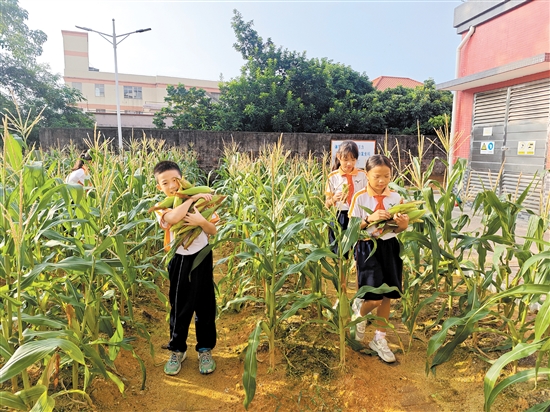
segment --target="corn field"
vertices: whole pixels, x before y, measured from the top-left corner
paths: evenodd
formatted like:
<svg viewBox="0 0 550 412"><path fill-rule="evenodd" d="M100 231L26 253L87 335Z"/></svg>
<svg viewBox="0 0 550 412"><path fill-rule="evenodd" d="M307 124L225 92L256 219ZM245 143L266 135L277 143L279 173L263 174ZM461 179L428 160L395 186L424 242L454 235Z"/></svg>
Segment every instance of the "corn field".
<svg viewBox="0 0 550 412"><path fill-rule="evenodd" d="M26 137L33 125L18 117L8 117L3 124L0 175L0 391L0 406L14 410L54 411L56 399L66 396L91 404L88 389L96 376L113 381L123 394L125 386L113 365L121 350L131 351L141 368L143 388L147 377L143 361L135 351L127 327L150 342L148 329L134 319L133 303L138 295L151 294L167 307L169 301L158 286L167 276L161 234L154 217L146 211L160 198L151 169L160 160L174 160L182 167L185 178L194 184L206 184L206 176L199 170L194 150L180 150L146 138L132 140L123 154L115 154L98 133L87 142L93 160L89 163L91 179L86 187L63 183L80 152L73 146L45 152L26 146ZM497 197L491 189L470 196L464 182L467 162L459 160L445 184L430 179L436 160L422 169L423 136L419 136L419 151L403 166L402 155L379 148L395 161L396 177L391 187L409 201L421 201L423 220L398 236L403 245L404 292L399 304L401 319L412 339L420 331L428 337L426 373L435 373L439 365L450 360L457 346L466 344L479 351L488 364L484 380L485 412L505 388L528 381L537 386L539 378L550 374L550 282L549 199L544 202L541 215L526 210L521 204L531 187L516 196ZM244 362L243 380L245 409L253 402L257 380L257 352L260 345L267 342L270 367L274 367L276 352L283 348L282 325L299 314L303 328L321 328L338 350L340 371L346 366L346 348L366 352L365 346L353 339L358 318L352 322L350 306L354 297L368 291L388 292L387 286L350 290L354 261L348 254L359 237L359 222L353 218L346 232L339 230L334 212L324 206L324 187L328 171L328 158L296 158L280 144L265 148L256 156L239 152L237 147L227 146L211 186L226 198L219 211L222 222L212 246L228 252L218 262L226 271L218 286L220 316L229 316L251 305L263 309L250 334ZM488 357L483 337L498 336L500 357ZM515 235L520 213L528 213L526 236ZM519 368L518 361L535 354L537 359L534 368ZM337 254L328 242L327 230L331 225L337 233ZM473 213L482 220L481 228L469 229ZM531 407L530 412L547 410L550 401ZM418 317L430 312L432 322L419 324ZM61 375L72 384L61 388L58 384ZM38 366L40 373L28 373L32 365Z"/></svg>

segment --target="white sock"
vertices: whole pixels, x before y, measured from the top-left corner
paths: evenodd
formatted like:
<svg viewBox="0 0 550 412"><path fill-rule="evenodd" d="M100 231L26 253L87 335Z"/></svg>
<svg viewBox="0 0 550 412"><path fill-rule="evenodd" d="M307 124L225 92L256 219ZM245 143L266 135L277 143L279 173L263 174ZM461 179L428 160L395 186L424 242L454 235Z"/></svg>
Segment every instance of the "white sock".
<svg viewBox="0 0 550 412"><path fill-rule="evenodd" d="M385 339L386 335L386 332L381 332L383 331L376 330L375 333L374 340L379 341L377 340Z"/></svg>

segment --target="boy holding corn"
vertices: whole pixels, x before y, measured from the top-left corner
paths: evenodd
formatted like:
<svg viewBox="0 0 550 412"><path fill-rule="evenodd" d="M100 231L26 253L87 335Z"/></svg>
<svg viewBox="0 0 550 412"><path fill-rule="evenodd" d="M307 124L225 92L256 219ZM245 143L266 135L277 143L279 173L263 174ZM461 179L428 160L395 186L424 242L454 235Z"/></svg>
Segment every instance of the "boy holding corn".
<svg viewBox="0 0 550 412"><path fill-rule="evenodd" d="M186 359L187 339L190 323L194 313L197 343L195 348L198 353L200 374L210 374L217 368L211 352L216 344L216 306L213 275L213 259L211 250L193 269L197 255L208 245L208 235L214 235L217 231L215 224L218 220L216 214L209 222L194 208L192 214L189 210L194 202L201 198L210 201L212 194L197 194L190 197L177 207L155 210L160 226L165 232L165 249L173 239L170 227L181 221L188 225L199 226L202 230L198 237L186 248L179 246L168 266L170 285L169 289L170 313L170 340L168 345L171 355L164 368L164 372L169 375L176 375L181 370L181 363ZM174 196L180 187L181 170L176 163L169 161L160 161L153 170L158 189L168 196Z"/></svg>
<svg viewBox="0 0 550 412"><path fill-rule="evenodd" d="M389 190L388 186L392 177L392 167L390 159L385 156L377 154L368 158L365 168L368 180L367 187L354 195L350 206L351 216L361 218L361 229L366 229L371 222L393 219L394 223L390 231L374 227L367 229L370 239L358 241L355 248L355 255L357 268L358 288L365 286L379 287L384 284L396 287L402 292L402 268L403 264L400 255L400 245L395 235L407 229L409 222L409 216L404 213L396 213L392 216L387 210L392 206L402 203L401 196L396 192ZM400 298L400 294L397 290L384 294L366 293L358 303L353 305L355 318L366 315L376 308L378 317L383 318L386 322L378 321L374 339L369 343L369 347L377 352L380 358L389 363L395 362L396 358L389 348L385 338L386 334L385 330L389 317L391 299ZM356 333L356 339L363 340L366 320L357 324ZM373 254L374 244L372 239L376 239L376 248ZM373 211L370 215L364 208Z"/></svg>

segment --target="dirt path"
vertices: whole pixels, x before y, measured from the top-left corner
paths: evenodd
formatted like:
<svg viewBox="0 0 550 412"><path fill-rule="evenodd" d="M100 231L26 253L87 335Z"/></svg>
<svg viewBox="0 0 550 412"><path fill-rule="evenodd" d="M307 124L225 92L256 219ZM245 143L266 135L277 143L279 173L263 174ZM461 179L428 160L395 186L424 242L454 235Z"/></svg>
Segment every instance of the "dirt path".
<svg viewBox="0 0 550 412"><path fill-rule="evenodd" d="M363 411L367 412L388 411L483 411L483 379L487 364L462 347L451 361L437 368L437 376L425 375L426 343L415 339L405 354L400 351L396 337L389 336L390 343L397 352L397 362L389 366L377 357L356 352L347 347L347 363L344 371L338 370L338 351L335 344L336 336L329 335L320 328L308 327L308 335L294 334L285 340L285 355L278 351L276 368L272 373L267 371L267 347L262 346L259 355L256 394L249 411ZM213 374L204 376L199 373L197 355L194 349L194 329L190 334L188 355L178 376L171 377L163 374L163 367L170 353L160 348L168 339L168 329L165 319L165 310L153 296L151 301L144 299L137 303L135 312L151 333L156 354L153 361L145 341L140 338L133 345L146 364L147 378L145 390L140 390L141 374L137 363L130 353L124 351L116 362L118 371L126 385L126 393L123 397L112 383L95 379L91 393L97 411L150 411L169 412L192 411L244 411L242 379L244 352L249 334L261 312L251 307L238 314L222 314L218 322L218 344L214 352L218 368ZM550 399L550 385L546 383L535 392L532 384L508 391L495 402L493 411L524 411L533 401L533 395L541 402L544 396ZM407 331L399 324L398 331L406 348L409 344ZM299 319L288 325L290 331L298 329ZM374 330L371 325L367 330L367 339L373 334Z"/></svg>

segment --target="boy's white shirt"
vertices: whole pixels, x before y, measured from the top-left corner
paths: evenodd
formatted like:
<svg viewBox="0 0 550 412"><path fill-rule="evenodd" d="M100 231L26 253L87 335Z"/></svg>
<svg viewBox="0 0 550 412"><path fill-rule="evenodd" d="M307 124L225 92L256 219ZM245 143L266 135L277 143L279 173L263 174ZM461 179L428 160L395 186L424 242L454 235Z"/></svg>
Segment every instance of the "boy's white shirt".
<svg viewBox="0 0 550 412"><path fill-rule="evenodd" d="M377 205L377 201L373 196L374 192L370 191L368 186L355 194L352 200L350 207L351 212L350 217L358 217L362 220L366 219L369 215L361 206L365 207L373 211ZM384 206L386 210L390 209L394 205L402 203L401 197L397 192L391 191L387 188L384 193L385 197L383 200ZM387 240L397 236L394 232L390 232L379 238L382 240ZM366 229L368 234L376 237L375 233L378 229L374 227Z"/></svg>
<svg viewBox="0 0 550 412"><path fill-rule="evenodd" d="M182 255L190 255L194 254L198 252L208 245L208 236L202 229L200 233L196 238L186 250L183 246L179 246L175 253ZM156 210L155 213L160 226L165 232L169 234L169 243L173 242L174 238L174 233L168 229L170 229L171 225L164 221L163 217L165 213L171 210L171 208L165 208L167 209ZM219 220L218 216L214 213L211 221L215 223Z"/></svg>

